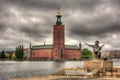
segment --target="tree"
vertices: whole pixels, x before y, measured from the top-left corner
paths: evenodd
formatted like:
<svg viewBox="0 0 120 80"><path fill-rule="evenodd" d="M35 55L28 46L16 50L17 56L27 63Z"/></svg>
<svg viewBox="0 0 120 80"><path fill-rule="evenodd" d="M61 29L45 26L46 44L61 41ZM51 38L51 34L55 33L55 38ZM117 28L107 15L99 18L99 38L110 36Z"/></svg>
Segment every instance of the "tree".
<svg viewBox="0 0 120 80"><path fill-rule="evenodd" d="M0 59L2 54L0 51Z"/></svg>
<svg viewBox="0 0 120 80"><path fill-rule="evenodd" d="M87 59L89 59L93 57L93 55L91 51L86 48L82 50L82 58Z"/></svg>
<svg viewBox="0 0 120 80"><path fill-rule="evenodd" d="M10 60L12 60L12 52L9 56Z"/></svg>
<svg viewBox="0 0 120 80"><path fill-rule="evenodd" d="M19 55L18 51L19 53L18 48L19 47L16 47L15 51L15 55L18 59Z"/></svg>
<svg viewBox="0 0 120 80"><path fill-rule="evenodd" d="M6 58L5 52L4 49L1 53L1 58L4 58L2 59Z"/></svg>
<svg viewBox="0 0 120 80"><path fill-rule="evenodd" d="M20 45L16 47L15 54L17 59L23 59L24 54L23 45Z"/></svg>
<svg viewBox="0 0 120 80"><path fill-rule="evenodd" d="M20 45L19 48L19 55L20 59L22 59L24 54L23 45Z"/></svg>

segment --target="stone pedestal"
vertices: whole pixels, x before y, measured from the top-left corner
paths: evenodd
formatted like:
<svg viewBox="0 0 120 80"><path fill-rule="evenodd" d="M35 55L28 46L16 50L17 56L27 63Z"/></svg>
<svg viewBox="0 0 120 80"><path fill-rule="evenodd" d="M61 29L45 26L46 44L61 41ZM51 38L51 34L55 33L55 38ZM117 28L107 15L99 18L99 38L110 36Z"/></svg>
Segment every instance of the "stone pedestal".
<svg viewBox="0 0 120 80"><path fill-rule="evenodd" d="M113 68L113 61L109 60L109 61L95 60L91 60L89 61L84 61L83 64L83 68Z"/></svg>

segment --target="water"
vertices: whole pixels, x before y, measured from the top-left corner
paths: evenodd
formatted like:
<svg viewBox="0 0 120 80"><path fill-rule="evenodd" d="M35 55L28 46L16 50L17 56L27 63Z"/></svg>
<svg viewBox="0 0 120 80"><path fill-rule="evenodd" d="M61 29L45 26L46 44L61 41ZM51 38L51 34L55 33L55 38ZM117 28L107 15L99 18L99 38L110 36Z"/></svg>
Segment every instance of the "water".
<svg viewBox="0 0 120 80"><path fill-rule="evenodd" d="M58 70L62 68L78 67L82 67L83 66L83 62L81 61L70 61L62 62L46 61L31 61L33 62L27 61L23 62L9 61L0 61L0 80L7 80L11 78L19 78L26 77L41 76L46 76L54 73ZM120 66L120 65L119 61L114 61L114 66Z"/></svg>

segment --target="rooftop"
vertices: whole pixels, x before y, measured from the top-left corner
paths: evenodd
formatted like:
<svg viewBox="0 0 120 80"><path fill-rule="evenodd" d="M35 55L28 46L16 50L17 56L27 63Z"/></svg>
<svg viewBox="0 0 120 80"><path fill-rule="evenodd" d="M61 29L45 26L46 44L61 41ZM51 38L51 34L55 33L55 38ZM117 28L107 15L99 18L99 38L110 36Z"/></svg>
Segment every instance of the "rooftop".
<svg viewBox="0 0 120 80"><path fill-rule="evenodd" d="M33 48L31 49L52 49L53 47L53 45L36 45L31 47ZM65 45L65 49L78 49L80 48L76 45Z"/></svg>
<svg viewBox="0 0 120 80"><path fill-rule="evenodd" d="M31 47L33 48L31 49L49 49L53 48L53 45L36 45Z"/></svg>

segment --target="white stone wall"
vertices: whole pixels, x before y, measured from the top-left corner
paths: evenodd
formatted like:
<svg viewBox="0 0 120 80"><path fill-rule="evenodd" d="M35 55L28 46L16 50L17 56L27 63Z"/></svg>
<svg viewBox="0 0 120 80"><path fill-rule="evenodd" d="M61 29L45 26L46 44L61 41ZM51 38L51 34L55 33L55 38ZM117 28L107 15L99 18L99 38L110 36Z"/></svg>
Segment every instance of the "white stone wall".
<svg viewBox="0 0 120 80"><path fill-rule="evenodd" d="M30 56L30 49L26 50L24 50L24 57L25 57L29 58Z"/></svg>

